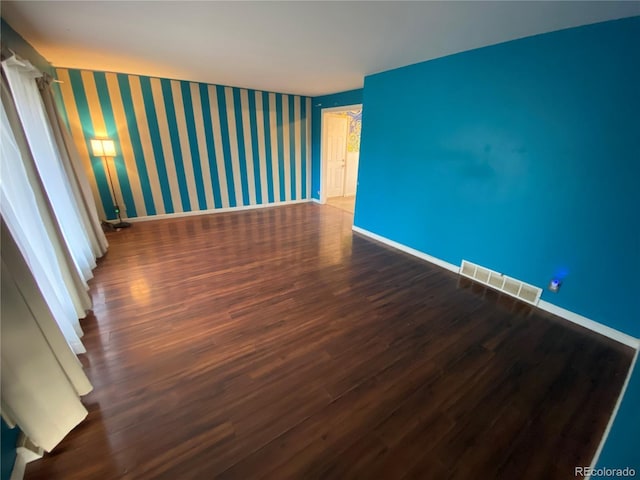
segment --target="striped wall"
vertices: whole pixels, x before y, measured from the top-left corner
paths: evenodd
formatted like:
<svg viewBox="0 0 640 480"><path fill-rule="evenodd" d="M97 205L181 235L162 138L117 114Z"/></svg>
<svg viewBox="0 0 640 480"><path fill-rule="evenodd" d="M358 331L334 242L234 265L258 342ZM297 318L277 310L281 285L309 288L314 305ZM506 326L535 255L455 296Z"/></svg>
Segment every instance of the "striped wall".
<svg viewBox="0 0 640 480"><path fill-rule="evenodd" d="M311 98L143 76L57 68L63 113L90 179L101 215L109 219L115 218L112 198L103 159L91 155L90 138L107 137L115 139L118 156L110 162L115 191L124 216L129 218L302 200L310 198L310 146Z"/></svg>

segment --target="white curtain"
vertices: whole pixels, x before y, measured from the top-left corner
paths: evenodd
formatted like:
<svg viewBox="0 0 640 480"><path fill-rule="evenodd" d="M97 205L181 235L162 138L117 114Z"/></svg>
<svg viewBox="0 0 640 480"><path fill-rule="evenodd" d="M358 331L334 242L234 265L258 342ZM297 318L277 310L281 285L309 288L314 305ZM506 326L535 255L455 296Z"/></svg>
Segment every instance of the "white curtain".
<svg viewBox="0 0 640 480"><path fill-rule="evenodd" d="M83 334L79 321L91 307L87 281L91 278L96 258L106 252L107 242L102 231L86 178L78 170L77 155L55 110L48 89L41 98L36 79L42 75L27 62L13 57L2 62L0 117L0 146L1 280L2 311L1 334L1 413L9 425L16 424L34 443L50 452L88 414L79 397L91 391L92 387L75 354L86 352L80 338Z"/></svg>
<svg viewBox="0 0 640 480"><path fill-rule="evenodd" d="M75 201L79 208L83 225L89 239L94 256L99 258L106 253L108 245L107 239L104 234L89 181L81 160L70 134L62 119L56 106L50 86L47 82L43 82L41 91L47 113L67 177L70 181Z"/></svg>
<svg viewBox="0 0 640 480"><path fill-rule="evenodd" d="M42 294L64 336L75 353L82 353L86 351L80 339L82 332L74 303L68 291L51 241L48 235L23 163L22 154L18 146L3 103L0 110L0 210L7 227L11 233L36 280Z"/></svg>
<svg viewBox="0 0 640 480"><path fill-rule="evenodd" d="M57 325L21 252L3 220L1 231L1 292L2 316L0 341L1 371L0 379L2 415L10 426L17 425L38 446L50 451L77 425L88 415L78 396L91 392L92 387L78 359L71 350Z"/></svg>
<svg viewBox="0 0 640 480"><path fill-rule="evenodd" d="M44 189L53 207L53 212L77 268L85 281L93 277L92 270L96 265L89 238L83 225L81 213L74 197L73 191L65 171L38 87L35 80L43 75L28 62L14 56L1 63L6 76L19 117Z"/></svg>

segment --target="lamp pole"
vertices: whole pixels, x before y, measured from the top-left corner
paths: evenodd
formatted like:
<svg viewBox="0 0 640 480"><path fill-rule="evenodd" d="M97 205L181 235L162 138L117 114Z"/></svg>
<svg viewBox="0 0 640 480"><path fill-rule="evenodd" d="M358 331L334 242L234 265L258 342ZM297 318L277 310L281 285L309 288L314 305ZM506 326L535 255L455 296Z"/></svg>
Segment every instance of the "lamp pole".
<svg viewBox="0 0 640 480"><path fill-rule="evenodd" d="M113 140L106 138L97 138L91 140L91 146L94 157L101 157L104 161L106 167L114 205L114 210L118 218L118 223L104 222L117 229L130 227L131 224L122 220L119 206L110 169L108 157L116 158L116 153L115 144Z"/></svg>
<svg viewBox="0 0 640 480"><path fill-rule="evenodd" d="M119 221L115 224L111 224L115 228L127 228L132 225L128 222L124 222L121 217L120 209L118 203L111 175L108 159L109 157L103 156L106 166L110 185L113 197L114 205L114 209Z"/></svg>

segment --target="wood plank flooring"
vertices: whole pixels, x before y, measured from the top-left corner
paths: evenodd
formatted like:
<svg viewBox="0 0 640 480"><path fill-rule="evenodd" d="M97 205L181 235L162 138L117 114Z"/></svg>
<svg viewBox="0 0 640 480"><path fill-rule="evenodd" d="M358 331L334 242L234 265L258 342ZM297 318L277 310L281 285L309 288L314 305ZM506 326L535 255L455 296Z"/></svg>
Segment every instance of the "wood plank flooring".
<svg viewBox="0 0 640 480"><path fill-rule="evenodd" d="M331 197L327 198L326 203L328 205L336 207L341 209L352 214L354 213L355 209L355 195L351 196Z"/></svg>
<svg viewBox="0 0 640 480"><path fill-rule="evenodd" d="M95 310L83 323L87 352L81 359L95 388L84 400L91 414L50 455L27 466L26 480L47 479L351 479L574 479L574 466L588 466L607 423L632 358L631 349L467 281L451 273L351 233L352 215L328 206L301 204L267 209L138 223L130 229L109 234L110 250L97 269L90 286Z"/></svg>

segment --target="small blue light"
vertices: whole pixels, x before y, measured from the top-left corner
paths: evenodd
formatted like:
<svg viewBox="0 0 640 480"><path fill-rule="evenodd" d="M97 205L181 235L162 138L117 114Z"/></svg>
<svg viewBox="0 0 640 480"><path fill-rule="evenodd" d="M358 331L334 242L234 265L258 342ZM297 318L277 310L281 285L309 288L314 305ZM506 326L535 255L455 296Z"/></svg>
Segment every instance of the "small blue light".
<svg viewBox="0 0 640 480"><path fill-rule="evenodd" d="M548 289L553 292L556 293L558 292L562 284L562 279L556 277L551 280L549 284Z"/></svg>

